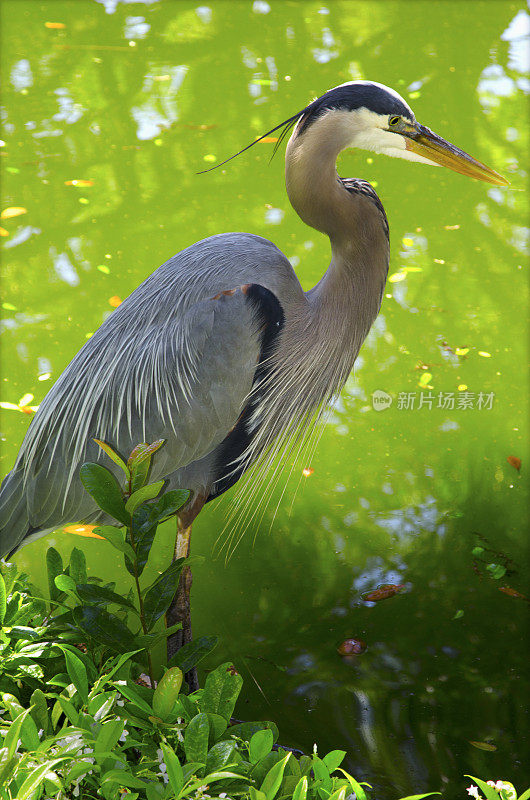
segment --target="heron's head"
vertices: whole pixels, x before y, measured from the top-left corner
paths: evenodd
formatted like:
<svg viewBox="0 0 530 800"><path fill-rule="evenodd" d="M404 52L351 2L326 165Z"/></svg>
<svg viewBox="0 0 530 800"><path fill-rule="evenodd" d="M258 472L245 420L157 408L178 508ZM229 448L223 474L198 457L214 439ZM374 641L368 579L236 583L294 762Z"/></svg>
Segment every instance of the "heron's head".
<svg viewBox="0 0 530 800"><path fill-rule="evenodd" d="M442 165L467 176L498 185L508 185L508 180L416 121L414 114L404 99L392 89L376 82L366 81L351 81L331 89L291 117L270 130L229 158L204 172L221 166L247 150L258 142L276 131L281 131L274 149L274 155L285 136L293 130L287 151L307 149L311 140L318 145L318 149L322 155L322 147L327 147L336 155L347 147L359 148L411 161L415 161L435 166Z"/></svg>
<svg viewBox="0 0 530 800"><path fill-rule="evenodd" d="M333 88L307 106L296 118L292 141L302 147L307 140L313 136L322 137L325 127L331 145L339 151L349 147L359 148L411 161L415 161L435 166L442 165L467 176L498 185L507 185L508 181L499 174L416 121L413 111L402 97L392 89L376 82L364 81L352 81Z"/></svg>

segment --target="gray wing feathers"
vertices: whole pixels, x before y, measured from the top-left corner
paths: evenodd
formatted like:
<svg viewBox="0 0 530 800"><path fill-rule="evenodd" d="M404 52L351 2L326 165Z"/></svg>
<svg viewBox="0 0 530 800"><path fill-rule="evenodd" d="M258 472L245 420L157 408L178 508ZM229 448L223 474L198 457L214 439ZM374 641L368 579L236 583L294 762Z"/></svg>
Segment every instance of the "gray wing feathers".
<svg viewBox="0 0 530 800"><path fill-rule="evenodd" d="M0 555L15 549L29 530L49 530L69 522L94 521L99 513L80 483L77 472L84 461L99 460L116 473L120 472L92 441L93 436L108 442L124 456L140 441L168 440L153 462L153 479L164 477L207 455L220 443L237 420L249 392L259 356L259 337L251 308L243 293L222 294L247 283L259 283L274 293L286 308L304 296L290 263L271 242L249 234L224 234L201 241L164 263L115 310L79 352L44 399L27 432L13 471L5 479L0 492Z"/></svg>

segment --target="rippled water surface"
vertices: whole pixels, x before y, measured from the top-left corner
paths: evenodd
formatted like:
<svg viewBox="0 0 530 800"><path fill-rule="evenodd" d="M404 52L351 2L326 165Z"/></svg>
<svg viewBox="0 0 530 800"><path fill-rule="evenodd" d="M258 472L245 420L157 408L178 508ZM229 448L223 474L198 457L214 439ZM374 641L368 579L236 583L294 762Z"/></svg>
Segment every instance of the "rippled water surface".
<svg viewBox="0 0 530 800"><path fill-rule="evenodd" d="M500 588L528 594L526 476L527 376L527 173L528 13L520 2L227 2L45 2L4 0L2 44L3 89L2 208L26 208L26 213L3 219L3 326L1 402L37 404L79 348L121 299L171 254L212 233L243 229L272 239L292 261L305 289L317 282L329 260L329 242L295 217L284 192L282 154L268 165L273 143L260 144L221 170L197 177L196 172L240 148L334 85L361 76L393 86L409 101L419 120L507 176L512 186L502 190L442 170L349 151L340 158L339 173L371 179L385 205L391 228L392 262L383 307L312 459L296 468L274 518L274 503L227 561L212 555L231 497L207 508L194 529L194 551L207 557L196 571L193 597L195 633L221 633L222 643L210 662L233 658L246 680L240 717L275 719L286 743L308 751L317 739L321 749L346 748L350 768L390 797L397 793L464 785L463 772L528 783L528 670L527 603ZM52 541L65 553L82 543L94 572L115 577L120 564L106 544L62 533L28 546L16 559L40 581L43 552ZM30 417L10 408L2 416L2 471L10 469ZM384 583L405 585L398 595L367 605L360 596ZM367 652L348 663L336 651L351 636L365 640ZM152 572L168 562L173 531L169 524L153 557ZM376 412L371 396L378 391L391 395L392 405ZM522 458L520 473L508 460Z"/></svg>

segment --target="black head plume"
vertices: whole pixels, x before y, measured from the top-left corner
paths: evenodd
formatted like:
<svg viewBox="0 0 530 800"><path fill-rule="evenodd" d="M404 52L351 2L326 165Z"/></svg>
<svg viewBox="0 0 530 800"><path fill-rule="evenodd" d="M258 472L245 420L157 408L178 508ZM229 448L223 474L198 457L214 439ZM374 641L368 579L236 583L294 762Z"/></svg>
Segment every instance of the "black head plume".
<svg viewBox="0 0 530 800"><path fill-rule="evenodd" d="M217 169L255 145L260 141L276 131L281 130L280 134L274 148L271 161L283 140L299 120L304 119L297 135L302 135L310 126L316 120L330 110L337 110L354 111L360 108L366 108L378 114L385 115L399 115L412 122L416 120L410 108L398 94L381 84L368 81L352 81L331 89L310 103L306 107L264 134L221 163L197 173L202 174Z"/></svg>

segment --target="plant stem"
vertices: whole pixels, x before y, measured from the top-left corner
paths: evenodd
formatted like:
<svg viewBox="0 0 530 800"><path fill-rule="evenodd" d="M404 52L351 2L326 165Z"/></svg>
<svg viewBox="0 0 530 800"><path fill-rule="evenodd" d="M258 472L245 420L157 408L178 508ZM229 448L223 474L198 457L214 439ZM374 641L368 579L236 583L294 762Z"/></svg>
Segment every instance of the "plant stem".
<svg viewBox="0 0 530 800"><path fill-rule="evenodd" d="M143 600L138 577L136 571L136 564L135 567L135 579L137 590L139 602L140 615L140 619L145 636L149 633L145 623ZM149 650L146 649L151 686L154 690L155 687L154 680L154 673L151 655Z"/></svg>
<svg viewBox="0 0 530 800"><path fill-rule="evenodd" d="M135 558L134 565L134 575L138 597L140 615L140 619L144 635L148 635L148 631L145 620L143 600L137 568L137 561ZM154 677L154 673L151 655L149 649L146 648L149 676L151 684L151 688L155 689ZM132 532L132 527L128 527L129 534L129 538L136 555L136 549Z"/></svg>

